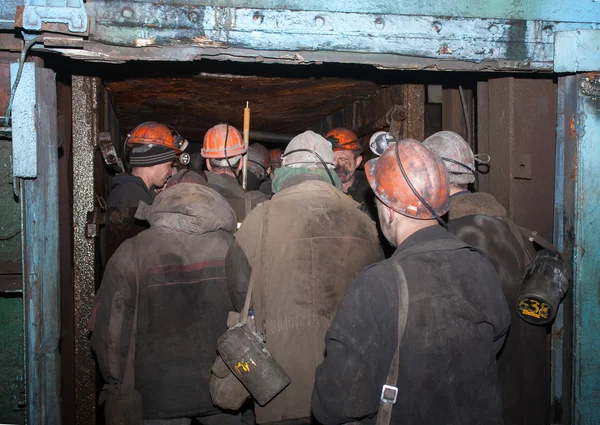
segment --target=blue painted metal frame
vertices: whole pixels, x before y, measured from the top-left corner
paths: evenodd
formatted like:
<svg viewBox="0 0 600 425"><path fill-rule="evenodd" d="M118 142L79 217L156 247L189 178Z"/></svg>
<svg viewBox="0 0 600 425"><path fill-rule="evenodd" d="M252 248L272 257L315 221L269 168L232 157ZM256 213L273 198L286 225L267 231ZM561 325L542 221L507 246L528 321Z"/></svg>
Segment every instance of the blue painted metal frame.
<svg viewBox="0 0 600 425"><path fill-rule="evenodd" d="M27 423L38 425L53 425L61 423L59 360L60 313L59 306L59 240L57 119L55 75L51 70L35 68L31 69L34 63L26 63L28 73L23 72L21 83L26 82L24 87L33 87L33 91L17 91L14 103L26 101L21 96L32 96L35 103L35 114L25 127L15 127L12 134L17 136L23 131L26 137L35 137L32 141L37 149L37 170L35 178L21 180L20 195L22 222L22 240L24 289L23 294L25 321L25 349L27 412ZM11 76L15 76L16 68L11 65Z"/></svg>
<svg viewBox="0 0 600 425"><path fill-rule="evenodd" d="M600 208L598 208L600 181L600 170L598 166L600 159L600 74L577 75L576 93L570 92L568 96L577 96L577 112L575 118L575 129L577 136L576 154L577 158L576 167L577 179L575 185L575 244L573 252L573 298L574 313L573 320L573 425L597 423L600 417L600 289L599 281L600 271Z"/></svg>
<svg viewBox="0 0 600 425"><path fill-rule="evenodd" d="M405 11L385 14L359 11L346 12L323 10L290 10L280 7L267 9L201 6L195 4L177 5L160 2L136 2L99 0L85 5L94 24L89 40L125 47L171 46L196 46L217 49L239 48L275 52L322 51L331 55L331 61L335 61L337 55L350 52L356 53L387 54L433 59L474 62L499 62L498 69L552 70L554 57L554 34L578 30L600 30L600 5L590 4L599 13L588 15L592 22L581 22L534 20L517 20L509 16L492 18L450 17L451 6L437 9L441 14L426 16L422 12L409 16Z"/></svg>
<svg viewBox="0 0 600 425"><path fill-rule="evenodd" d="M597 239L600 234L600 210L597 205L600 185L600 169L596 166L600 160L600 73L573 75L559 78L559 121L557 132L556 216L557 220L555 239L572 263L572 300L565 300L562 324L560 317L554 327L553 340L553 395L558 402L562 397L562 422L577 425L597 423L600 416L600 336L600 289L598 281L600 274L600 244ZM560 329L562 338L556 337Z"/></svg>
<svg viewBox="0 0 600 425"><path fill-rule="evenodd" d="M403 0L381 0L375 1L361 0L202 0L188 0L185 4L219 7L250 8L313 11L331 11L349 13L364 13L459 17L472 18L503 18L517 20L537 20L579 22L596 22L600 17L600 3L596 0L564 0L559 2L555 0L483 0L479 1L465 0L429 0L425 1Z"/></svg>

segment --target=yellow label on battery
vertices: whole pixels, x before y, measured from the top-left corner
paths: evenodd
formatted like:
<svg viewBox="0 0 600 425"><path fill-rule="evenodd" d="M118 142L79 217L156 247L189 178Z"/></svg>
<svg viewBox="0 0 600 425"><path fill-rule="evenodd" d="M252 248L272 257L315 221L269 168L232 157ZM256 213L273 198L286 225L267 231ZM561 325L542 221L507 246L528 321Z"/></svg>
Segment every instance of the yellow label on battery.
<svg viewBox="0 0 600 425"><path fill-rule="evenodd" d="M241 377L243 373L247 373L250 372L250 366L248 362L244 360L241 360L236 364L234 368L236 372Z"/></svg>
<svg viewBox="0 0 600 425"><path fill-rule="evenodd" d="M519 301L519 310L522 315L533 317L533 318L546 320L550 318L551 314L551 310L549 305L543 302L530 298L526 298Z"/></svg>

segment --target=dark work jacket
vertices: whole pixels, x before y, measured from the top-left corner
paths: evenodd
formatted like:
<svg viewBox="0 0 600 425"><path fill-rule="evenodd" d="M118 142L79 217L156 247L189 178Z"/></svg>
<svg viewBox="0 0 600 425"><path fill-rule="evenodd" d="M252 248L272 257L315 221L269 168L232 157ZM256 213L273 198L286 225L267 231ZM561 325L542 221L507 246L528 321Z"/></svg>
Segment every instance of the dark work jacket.
<svg viewBox="0 0 600 425"><path fill-rule="evenodd" d="M360 170L356 170L354 175L355 179L352 186L349 187L346 193L361 205L361 207L373 220L377 220L377 212L375 202L374 194L368 182L364 171Z"/></svg>
<svg viewBox="0 0 600 425"><path fill-rule="evenodd" d="M497 360L499 378L502 396L504 425L541 425L549 423L549 363L546 338L546 327L529 324L520 318L517 313L517 297L521 287L521 277L525 262L525 251L509 228L505 219L506 211L491 194L466 192L452 196L449 214L449 229L459 238L467 243L480 249L486 254L500 277L501 285L511 313L512 324L503 349ZM525 239L524 244L526 249L533 250L533 246Z"/></svg>
<svg viewBox="0 0 600 425"><path fill-rule="evenodd" d="M106 224L106 249L103 255L103 263L105 264L124 241L136 235L149 227L147 222L135 219L134 216L140 201L150 205L153 201L155 196L153 192L147 188L143 180L139 177L126 173L122 173L113 177L109 189L109 195L107 201Z"/></svg>
<svg viewBox="0 0 600 425"><path fill-rule="evenodd" d="M393 408L391 424L423 425L458 424L463 425L502 424L500 398L496 372L495 356L501 347L510 322L508 310L494 268L480 252L466 246L441 227L435 226L417 231L402 243L391 258L367 268L353 281L326 336L327 357L317 370L312 403L314 416L324 424L340 424L362 419L365 424L375 423L381 394L397 344L399 299L398 284L393 263L400 263L406 276L409 296L408 318L400 349L398 383L398 399ZM430 251L404 256L403 251L424 243L431 244ZM442 240L452 240L460 249L439 251L434 247Z"/></svg>
<svg viewBox="0 0 600 425"><path fill-rule="evenodd" d="M109 189L109 195L107 201L107 207L112 208L137 208L140 201L147 204L151 204L155 196L153 192L147 188L144 182L140 177L134 176L128 173L122 173L113 177Z"/></svg>
<svg viewBox="0 0 600 425"><path fill-rule="evenodd" d="M143 417L147 419L190 417L219 412L213 405L209 391L210 370L217 354L216 339L225 332L228 312L233 309L224 278L224 261L236 225L234 213L226 201L212 189L196 184L182 183L162 191L151 206L142 207L140 211L151 224L151 228L124 242L109 261L95 300L95 305L90 322L92 348L96 353L100 370L107 383L121 382L129 346L134 312L136 288L136 263L140 284L135 365L135 384L142 397Z"/></svg>
<svg viewBox="0 0 600 425"><path fill-rule="evenodd" d="M257 190L253 190L245 192L235 177L228 174L218 174L211 172L206 172L207 179L209 186L225 198L233 209L237 218L237 222L241 223L249 212L258 204L268 199L268 196Z"/></svg>

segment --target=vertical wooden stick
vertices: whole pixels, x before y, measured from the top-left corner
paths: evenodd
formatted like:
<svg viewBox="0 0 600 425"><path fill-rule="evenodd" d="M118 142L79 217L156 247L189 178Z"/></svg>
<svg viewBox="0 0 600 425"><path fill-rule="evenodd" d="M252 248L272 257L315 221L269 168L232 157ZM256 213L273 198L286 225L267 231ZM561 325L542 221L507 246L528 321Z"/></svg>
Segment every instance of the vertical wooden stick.
<svg viewBox="0 0 600 425"><path fill-rule="evenodd" d="M249 145L250 117L250 112L249 103L248 101L244 110L243 135L245 147L246 147L246 152L243 157L243 181L242 185L244 190L247 190L247 174L248 152L247 152Z"/></svg>

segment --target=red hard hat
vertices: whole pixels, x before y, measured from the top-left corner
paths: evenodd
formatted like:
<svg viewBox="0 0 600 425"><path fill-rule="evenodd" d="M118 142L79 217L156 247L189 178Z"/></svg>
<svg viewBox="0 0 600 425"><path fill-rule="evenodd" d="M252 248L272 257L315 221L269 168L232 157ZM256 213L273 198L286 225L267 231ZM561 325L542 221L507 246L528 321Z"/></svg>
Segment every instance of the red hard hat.
<svg viewBox="0 0 600 425"><path fill-rule="evenodd" d="M141 144L161 146L174 150L178 154L185 150L188 144L188 142L180 136L178 132L173 128L164 124L153 122L146 122L139 125L128 135L127 144L130 148L135 144Z"/></svg>
<svg viewBox="0 0 600 425"><path fill-rule="evenodd" d="M240 133L235 127L227 124L218 124L207 131L204 137L203 146L201 153L204 158L229 158L244 154L247 150L247 149Z"/></svg>
<svg viewBox="0 0 600 425"><path fill-rule="evenodd" d="M419 142L411 139L407 139L390 145L380 157L368 161L365 166L366 175L370 185L378 199L388 207L399 213L412 218L425 219L434 219L435 217L417 197L403 175L398 162L397 155L398 153L408 179L414 188L436 213L440 217L448 211L450 203L449 196L450 186L448 173L441 159L430 150Z"/></svg>
<svg viewBox="0 0 600 425"><path fill-rule="evenodd" d="M327 133L325 137L332 145L333 151L341 151L345 150L358 151L362 152L362 147L360 143L356 134L352 131L348 129L344 128L336 128L331 130Z"/></svg>

